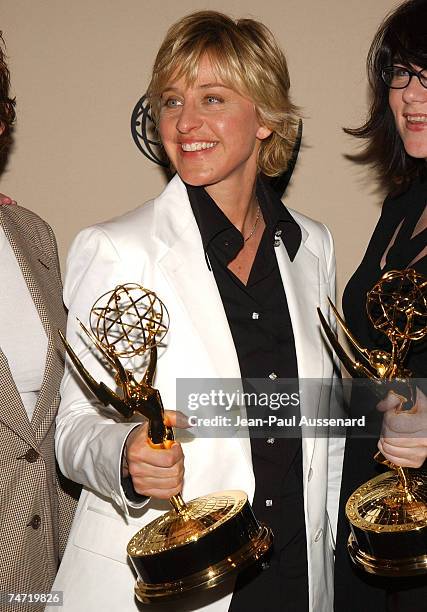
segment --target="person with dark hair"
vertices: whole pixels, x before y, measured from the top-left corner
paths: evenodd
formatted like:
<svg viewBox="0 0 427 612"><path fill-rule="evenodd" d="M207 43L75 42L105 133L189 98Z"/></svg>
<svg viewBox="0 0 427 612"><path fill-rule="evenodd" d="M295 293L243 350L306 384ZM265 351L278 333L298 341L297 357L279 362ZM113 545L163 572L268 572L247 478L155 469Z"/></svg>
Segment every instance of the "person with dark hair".
<svg viewBox="0 0 427 612"><path fill-rule="evenodd" d="M9 96L10 80L10 73L6 61L2 46L4 46L4 42L1 31L0 34L0 123L1 127L0 142L0 154L3 154L11 143L12 139L11 133L15 118L15 100Z"/></svg>
<svg viewBox="0 0 427 612"><path fill-rule="evenodd" d="M64 328L66 316L62 301L62 289L56 243L51 228L33 212L16 205L0 207L0 248L2 264L0 268L0 422L0 572L1 610L17 609L21 612L37 612L44 609L43 597L36 604L29 595L25 601L20 594L49 594L67 538L75 507L77 490L60 473L55 462L54 445L55 418L59 400L59 387L63 370L63 352L56 330ZM15 117L14 102L9 93L9 74L3 47L0 43L0 152L6 154L11 141L12 129ZM7 593L17 595L9 607L5 598ZM3 197L3 204L13 202Z"/></svg>
<svg viewBox="0 0 427 612"><path fill-rule="evenodd" d="M166 407L177 406L176 386L179 379L237 379L261 378L265 381L321 379L313 393L301 394L300 415L318 414L322 378L331 383L333 367L329 349L322 340L315 306L328 310L327 295L333 295L335 267L331 235L323 225L285 207L264 176L278 176L287 168L297 138L298 116L289 94L290 82L285 56L271 33L262 23L249 19L236 20L215 11L200 11L182 18L170 28L157 54L148 91L153 116L175 176L157 198L124 215L81 231L69 253L64 295L69 311L67 338L91 374L111 387L115 382L83 340L75 317L88 324L90 309L98 297L121 283L137 282L155 292L165 302L172 323L159 353L156 381ZM137 421L123 423L84 391L72 367L67 364L62 387L62 399L57 422L57 458L65 473L85 486L55 587L64 591L64 612L80 612L83 600L87 608L113 612L137 610L133 589L134 578L126 554L126 543L136 531L170 506L142 496L164 499L182 490L186 500L214 491L241 489L246 491L258 517L275 531L273 555L239 577L233 594L233 581L218 590L190 596L166 607L170 610L330 612L332 605L332 525L336 515L342 447L323 436L261 437L245 428L240 438L220 432L217 437L196 435L166 451L149 447L146 426ZM144 372L136 362L131 364L138 380ZM129 467L121 472L123 448ZM123 486L122 476L130 476L132 487ZM207 413L213 416L216 410L214 402Z"/></svg>
<svg viewBox="0 0 427 612"><path fill-rule="evenodd" d="M427 277L427 0L409 0L401 5L387 17L378 30L369 52L367 66L372 95L372 103L366 123L358 129L346 129L348 133L366 140L367 145L360 158L376 167L381 180L391 192L384 203L381 215L361 264L347 285L343 298L344 315L351 331L367 349L386 347L384 336L374 330L367 316L365 306L367 293L387 270L411 268ZM374 460L378 437L358 438L357 432L350 429L347 437L343 470L335 570L335 612L385 611L416 612L427 609L427 577L397 578L383 578L365 573L353 566L347 551L349 526L344 513L345 503L352 492L364 482L384 471ZM390 395L376 407L385 414L383 421L378 420L379 449L387 459L398 465L409 467L422 467L427 455L427 439L426 422L427 406L425 378L427 373L427 339L413 345L406 362L418 384L416 408L418 415L397 414L401 400L395 395ZM375 398L353 389L351 407L353 415L367 410L368 401L376 413Z"/></svg>
<svg viewBox="0 0 427 612"><path fill-rule="evenodd" d="M0 31L0 127L0 160L3 160L13 139L11 135L15 118L15 100L9 97L10 75L3 51L4 39ZM0 205L5 205L16 204L16 201L4 194L0 192Z"/></svg>

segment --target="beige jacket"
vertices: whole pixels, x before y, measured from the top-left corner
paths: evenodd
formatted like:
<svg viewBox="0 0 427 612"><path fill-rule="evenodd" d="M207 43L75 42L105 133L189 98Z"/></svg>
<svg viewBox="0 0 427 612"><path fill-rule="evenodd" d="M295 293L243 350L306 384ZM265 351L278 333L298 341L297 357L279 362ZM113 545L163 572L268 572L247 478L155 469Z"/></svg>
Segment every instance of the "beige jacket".
<svg viewBox="0 0 427 612"><path fill-rule="evenodd" d="M0 206L0 222L11 245L48 338L48 345L43 383L31 423L28 418L10 371L7 360L0 348L0 592L49 592L65 545L76 504L75 500L77 489L62 477L60 483L54 455L55 418L59 401L59 387L63 371L63 351L57 330L65 327L66 315L62 300L61 279L55 238L50 227L34 213L18 206ZM17 609L21 612L42 610L43 606L21 604ZM3 601L0 609L9 609Z"/></svg>

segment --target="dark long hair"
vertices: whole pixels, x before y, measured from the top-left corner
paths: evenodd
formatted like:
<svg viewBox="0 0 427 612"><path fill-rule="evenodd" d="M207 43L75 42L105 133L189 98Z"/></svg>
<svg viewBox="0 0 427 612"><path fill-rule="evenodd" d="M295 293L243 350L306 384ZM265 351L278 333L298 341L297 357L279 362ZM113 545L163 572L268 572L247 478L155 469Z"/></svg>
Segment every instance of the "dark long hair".
<svg viewBox="0 0 427 612"><path fill-rule="evenodd" d="M363 152L353 157L360 161L370 163L377 169L384 184L392 188L408 181L425 171L425 160L412 158L407 154L396 128L394 118L390 109L388 100L389 90L381 78L381 72L384 67L397 62L407 65L416 65L427 69L427 0L407 0L388 16L381 25L374 38L367 57L367 73L372 96L367 122L359 128L353 129L345 128L345 132L356 137L366 139L367 143Z"/></svg>
<svg viewBox="0 0 427 612"><path fill-rule="evenodd" d="M0 156L10 144L11 140L11 132L13 123L15 119L15 99L9 98L10 80L10 75L8 67L6 63L4 51L4 41L0 30L0 128L2 128L2 132L0 135Z"/></svg>

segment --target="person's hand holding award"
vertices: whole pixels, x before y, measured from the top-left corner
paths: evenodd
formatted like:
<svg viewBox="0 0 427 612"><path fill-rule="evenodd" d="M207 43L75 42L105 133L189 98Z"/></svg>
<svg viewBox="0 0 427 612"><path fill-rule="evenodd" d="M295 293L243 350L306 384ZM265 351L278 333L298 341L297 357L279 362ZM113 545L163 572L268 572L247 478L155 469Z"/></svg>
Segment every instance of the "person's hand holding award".
<svg viewBox="0 0 427 612"><path fill-rule="evenodd" d="M179 491L173 489L182 479L180 453L176 451L176 481L156 484L156 477L161 478L163 465L156 466L147 480L140 480L137 466L148 456L151 467L153 463L151 452L170 453L174 442L174 434L163 408L160 392L153 385L157 361L157 348L168 331L169 319L166 308L156 294L136 284L126 284L117 287L99 298L90 311L90 331L81 324L83 330L100 352L107 366L114 370L118 392L113 391L103 383L98 383L85 368L67 341L62 337L69 356L86 384L104 405L111 404L125 419L141 413L147 420L147 431L150 449L144 448L146 432L140 429L129 435L126 451L124 470L131 475L138 492L152 493L163 498L167 491L174 493L170 498L172 510L142 528L129 542L127 550L138 576L134 592L139 600L146 603L179 598L196 589L209 589L221 583L242 569L263 557L272 544L272 534L270 529L256 520L246 494L241 491L226 491L210 494L185 503ZM123 367L122 358L142 359L146 369L142 380L136 380L132 370ZM154 483L151 490L148 485Z"/></svg>
<svg viewBox="0 0 427 612"><path fill-rule="evenodd" d="M424 339L427 334L427 280L412 269L386 272L367 295L367 313L374 328L387 336L391 346L391 351L380 349L369 350L361 346L332 304L333 309L340 325L353 348L362 357L362 361L351 360L319 310L319 316L326 335L342 363L353 378L366 378L372 382L372 387L383 398L377 408L384 412L383 426L376 460L393 469L362 485L351 495L346 504L346 515L352 527L348 547L353 563L370 573L389 576L407 576L427 572L427 475L420 470L408 469L421 466L426 456L427 428L427 403L425 395L417 387L404 363L412 343Z"/></svg>

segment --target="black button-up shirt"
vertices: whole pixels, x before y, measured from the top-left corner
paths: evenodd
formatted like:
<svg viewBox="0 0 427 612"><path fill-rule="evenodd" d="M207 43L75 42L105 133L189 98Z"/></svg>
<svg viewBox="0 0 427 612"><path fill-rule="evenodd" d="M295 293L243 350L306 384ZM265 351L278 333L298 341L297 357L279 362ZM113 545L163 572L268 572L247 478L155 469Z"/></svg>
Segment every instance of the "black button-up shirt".
<svg viewBox="0 0 427 612"><path fill-rule="evenodd" d="M219 208L203 187L186 186L190 201L200 231L208 265L214 275L222 300L236 349L245 390L249 389L250 379L295 379L297 388L298 371L293 332L284 288L274 250L284 245L291 261L296 257L301 241L301 229L277 196L262 179L258 179L256 193L266 225L246 286L227 267L244 245L243 236ZM246 609L263 610L262 605L268 605L268 610L275 610L293 598L288 589L297 588L295 611L304 612L306 597L307 582L306 573L306 552L302 481L301 439L258 437L250 430L253 467L255 476L254 512L258 519L272 527L275 536L274 551L268 569L252 579L253 570L241 576L230 609L234 611ZM286 577L289 571L293 574L289 582ZM300 584L295 588L295 573Z"/></svg>

